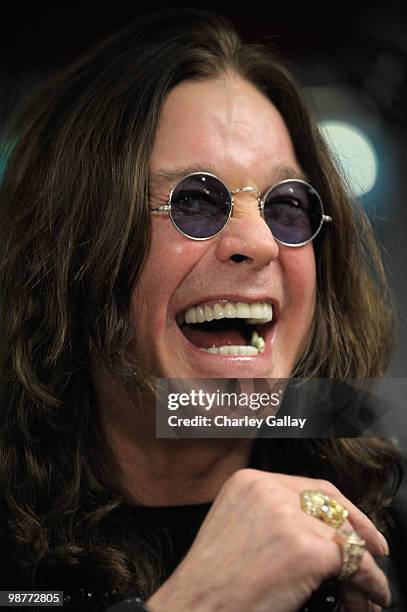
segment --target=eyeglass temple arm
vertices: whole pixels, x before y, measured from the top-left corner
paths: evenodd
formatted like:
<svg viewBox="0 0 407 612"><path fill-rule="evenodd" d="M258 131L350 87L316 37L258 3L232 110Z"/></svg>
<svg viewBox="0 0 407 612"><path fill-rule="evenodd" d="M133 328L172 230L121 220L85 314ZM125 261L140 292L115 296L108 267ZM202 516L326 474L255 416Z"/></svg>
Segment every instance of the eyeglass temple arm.
<svg viewBox="0 0 407 612"><path fill-rule="evenodd" d="M322 216L323 221L326 222L332 222L332 217L328 215L324 214Z"/></svg>
<svg viewBox="0 0 407 612"><path fill-rule="evenodd" d="M159 205L155 207L149 207L149 211L151 212L162 213L166 213L170 211L171 209L171 205L167 204L163 205Z"/></svg>

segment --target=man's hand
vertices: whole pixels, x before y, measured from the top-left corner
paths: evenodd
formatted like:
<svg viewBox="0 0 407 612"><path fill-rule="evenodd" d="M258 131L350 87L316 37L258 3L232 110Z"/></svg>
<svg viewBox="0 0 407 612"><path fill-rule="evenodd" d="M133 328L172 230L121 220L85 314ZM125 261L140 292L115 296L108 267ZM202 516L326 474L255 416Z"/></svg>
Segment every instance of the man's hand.
<svg viewBox="0 0 407 612"><path fill-rule="evenodd" d="M341 549L333 539L335 530L321 521L304 513L300 505L300 493L305 489L319 490L334 498L349 510L349 517L343 528L354 528L366 541L367 549L356 573L343 583L344 607L345 612L361 612L378 609L371 602L383 606L389 605L391 597L386 577L372 557L388 554L387 543L370 520L329 482L301 477L270 473L247 468L237 471L225 482L205 519L190 550L173 574L147 602L147 608L153 612L209 612L217 610L224 612L297 612L325 579L338 575L342 564Z"/></svg>

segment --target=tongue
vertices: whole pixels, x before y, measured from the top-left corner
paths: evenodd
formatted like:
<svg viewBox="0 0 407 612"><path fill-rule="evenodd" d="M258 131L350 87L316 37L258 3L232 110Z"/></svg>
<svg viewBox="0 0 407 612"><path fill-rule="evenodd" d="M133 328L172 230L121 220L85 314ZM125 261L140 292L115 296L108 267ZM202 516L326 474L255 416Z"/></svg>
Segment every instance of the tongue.
<svg viewBox="0 0 407 612"><path fill-rule="evenodd" d="M212 331L191 325L183 325L182 331L189 341L196 346L200 348L210 348L214 346L217 347L229 345L246 345L247 342L242 331L238 329L232 329Z"/></svg>

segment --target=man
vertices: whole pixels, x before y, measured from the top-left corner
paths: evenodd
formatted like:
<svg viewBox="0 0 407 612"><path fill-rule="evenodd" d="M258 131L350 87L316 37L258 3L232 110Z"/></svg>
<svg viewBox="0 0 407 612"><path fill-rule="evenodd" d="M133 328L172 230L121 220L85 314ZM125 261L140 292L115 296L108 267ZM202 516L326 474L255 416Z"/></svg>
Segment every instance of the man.
<svg viewBox="0 0 407 612"><path fill-rule="evenodd" d="M4 353L3 358L3 471L6 490L2 539L12 561L7 584L64 590L78 610L137 593L151 610L297 610L333 575L343 578L342 598L346 610L389 605L391 597L386 577L373 558L388 554L387 541L361 509L368 500L372 518L381 517L386 502L378 476L394 480L399 456L389 443L364 440L305 443L292 473L287 462L277 470L278 457L268 443L268 467L253 459L255 445L248 439L164 440L155 438L154 377L205 378L209 377L378 376L389 358L391 314L386 301L387 290L374 240L361 221L381 286L377 287L370 277L350 203L295 83L276 59L264 50L243 45L232 28L217 16L191 11L149 16L117 34L45 85L16 126L20 137L2 186L3 238L7 248L2 263ZM189 506L213 501L197 535L170 572L161 558L153 508ZM352 534L339 536L333 524L318 520L300 506L306 490L316 490L340 508L341 522ZM246 333L253 324L264 343L252 342ZM85 604L76 603L79 586L91 594ZM360 477L367 478L363 500L357 490ZM352 472L346 482L340 481L344 464ZM325 470L342 491L321 477ZM355 306L354 289L364 287Z"/></svg>

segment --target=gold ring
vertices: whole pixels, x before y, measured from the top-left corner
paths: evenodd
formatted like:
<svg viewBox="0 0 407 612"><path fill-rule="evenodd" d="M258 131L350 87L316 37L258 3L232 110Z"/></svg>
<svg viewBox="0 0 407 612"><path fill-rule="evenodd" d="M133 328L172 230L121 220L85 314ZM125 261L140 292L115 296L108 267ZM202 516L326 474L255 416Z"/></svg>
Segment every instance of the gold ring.
<svg viewBox="0 0 407 612"><path fill-rule="evenodd" d="M341 527L346 520L349 514L347 509L343 507L340 503L321 492L317 491L306 490L301 493L301 507L304 512L321 520L335 529Z"/></svg>
<svg viewBox="0 0 407 612"><path fill-rule="evenodd" d="M340 545L342 553L342 565L341 570L338 576L338 580L345 580L355 573L359 567L364 553L366 549L366 542L355 531L347 530L337 531L332 539Z"/></svg>

